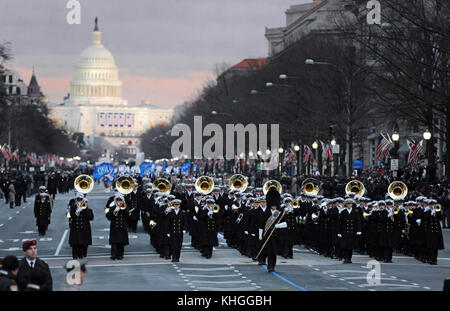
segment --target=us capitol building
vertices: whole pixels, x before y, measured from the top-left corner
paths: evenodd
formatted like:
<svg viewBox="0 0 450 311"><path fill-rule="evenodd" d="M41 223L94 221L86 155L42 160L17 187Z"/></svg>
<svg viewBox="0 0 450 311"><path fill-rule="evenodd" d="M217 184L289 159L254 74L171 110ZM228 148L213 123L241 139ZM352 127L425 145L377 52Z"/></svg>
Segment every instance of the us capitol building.
<svg viewBox="0 0 450 311"><path fill-rule="evenodd" d="M50 118L57 127L66 129L70 133L84 133L83 140L87 145L96 149L114 151L122 148L126 154L133 156L140 151L140 136L148 129L157 125L170 123L173 113L173 109L162 109L152 105L147 101L143 101L140 105L132 106L122 98L122 83L119 79L118 70L113 55L102 45L101 35L96 18L95 26L92 36L92 45L84 50L81 54L78 64L75 69L75 74L70 86L70 92L62 104L48 104Z"/></svg>

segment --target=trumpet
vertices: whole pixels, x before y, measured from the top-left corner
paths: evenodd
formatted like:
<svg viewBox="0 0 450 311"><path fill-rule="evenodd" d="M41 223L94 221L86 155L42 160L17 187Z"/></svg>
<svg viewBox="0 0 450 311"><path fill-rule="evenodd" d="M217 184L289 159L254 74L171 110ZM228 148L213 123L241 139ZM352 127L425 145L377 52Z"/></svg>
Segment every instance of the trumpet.
<svg viewBox="0 0 450 311"><path fill-rule="evenodd" d="M88 203L85 201L83 201L81 205L82 210L83 209L86 209L88 207Z"/></svg>
<svg viewBox="0 0 450 311"><path fill-rule="evenodd" d="M76 179L74 181L74 186L77 191L81 193L86 194L92 191L94 186L94 181L92 177L88 175L84 175L84 174L76 177Z"/></svg>
<svg viewBox="0 0 450 311"><path fill-rule="evenodd" d="M299 207L299 203L298 199L297 199L293 201L291 205L292 205L293 208L298 208Z"/></svg>
<svg viewBox="0 0 450 311"><path fill-rule="evenodd" d="M311 216L312 221L316 223L318 221L319 215L318 215L315 213L314 212Z"/></svg>
<svg viewBox="0 0 450 311"><path fill-rule="evenodd" d="M240 208L234 204L232 206L232 211L234 211Z"/></svg>
<svg viewBox="0 0 450 311"><path fill-rule="evenodd" d="M409 210L408 211L408 215L413 215L413 210L411 209Z"/></svg>
<svg viewBox="0 0 450 311"><path fill-rule="evenodd" d="M369 213L363 212L363 217L366 221L372 214L372 209Z"/></svg>
<svg viewBox="0 0 450 311"><path fill-rule="evenodd" d="M218 213L220 210L220 206L218 204L214 204L213 209L213 213Z"/></svg>
<svg viewBox="0 0 450 311"><path fill-rule="evenodd" d="M396 208L393 208L393 214L397 215L399 212L400 211L398 207L394 207Z"/></svg>
<svg viewBox="0 0 450 311"><path fill-rule="evenodd" d="M121 210L125 210L127 207L126 203L125 202L121 202L119 205L119 207Z"/></svg>
<svg viewBox="0 0 450 311"><path fill-rule="evenodd" d="M436 204L435 209L436 212L440 212L442 209L442 205L440 204Z"/></svg>
<svg viewBox="0 0 450 311"><path fill-rule="evenodd" d="M153 220L150 220L149 225L152 229L158 224Z"/></svg>

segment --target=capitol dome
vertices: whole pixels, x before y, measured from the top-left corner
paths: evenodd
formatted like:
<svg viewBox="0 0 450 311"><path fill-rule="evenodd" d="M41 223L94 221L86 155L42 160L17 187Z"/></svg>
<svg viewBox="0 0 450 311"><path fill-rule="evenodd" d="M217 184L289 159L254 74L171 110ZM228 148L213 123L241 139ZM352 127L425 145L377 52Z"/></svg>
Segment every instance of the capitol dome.
<svg viewBox="0 0 450 311"><path fill-rule="evenodd" d="M75 69L74 79L71 83L71 97L75 104L81 105L86 104L108 104L110 105L123 104L122 97L122 83L119 79L118 70L113 56L109 50L104 47L101 41L101 32L99 31L97 18L92 36L92 45L85 49L81 54L77 65Z"/></svg>

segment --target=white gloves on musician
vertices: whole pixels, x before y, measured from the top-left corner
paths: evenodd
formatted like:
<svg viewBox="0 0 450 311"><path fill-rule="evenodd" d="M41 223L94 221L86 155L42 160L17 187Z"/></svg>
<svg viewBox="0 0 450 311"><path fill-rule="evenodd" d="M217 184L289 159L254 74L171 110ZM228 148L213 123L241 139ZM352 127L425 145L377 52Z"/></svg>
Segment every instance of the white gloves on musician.
<svg viewBox="0 0 450 311"><path fill-rule="evenodd" d="M338 237L341 238L342 238L342 235L341 234L337 234Z"/></svg>
<svg viewBox="0 0 450 311"><path fill-rule="evenodd" d="M199 219L195 216L193 216L193 220L197 220L196 221Z"/></svg>
<svg viewBox="0 0 450 311"><path fill-rule="evenodd" d="M119 205L118 207L117 205L114 210L114 213L118 213L120 209Z"/></svg>
<svg viewBox="0 0 450 311"><path fill-rule="evenodd" d="M171 207L167 207L165 210L165 213L169 213L171 211Z"/></svg>
<svg viewBox="0 0 450 311"><path fill-rule="evenodd" d="M264 229L259 229L259 240L262 240L263 230Z"/></svg>
<svg viewBox="0 0 450 311"><path fill-rule="evenodd" d="M79 216L82 210L83 210L80 205L77 205L77 208L75 213L78 217Z"/></svg>
<svg viewBox="0 0 450 311"><path fill-rule="evenodd" d="M416 222L418 224L422 223L421 222L421 219L417 219Z"/></svg>
<svg viewBox="0 0 450 311"><path fill-rule="evenodd" d="M170 234L167 234L167 237L170 237Z"/></svg>
<svg viewBox="0 0 450 311"><path fill-rule="evenodd" d="M228 210L229 207L227 206L229 205L225 205L224 208L226 210Z"/></svg>
<svg viewBox="0 0 450 311"><path fill-rule="evenodd" d="M279 229L277 228L287 228L287 223L285 222L277 224L276 223L275 228Z"/></svg>
<svg viewBox="0 0 450 311"><path fill-rule="evenodd" d="M357 232L356 235L358 235L358 236L362 234L362 232Z"/></svg>
<svg viewBox="0 0 450 311"><path fill-rule="evenodd" d="M248 235L248 231L244 231L245 234Z"/></svg>
<svg viewBox="0 0 450 311"><path fill-rule="evenodd" d="M213 211L210 211L206 214L209 216L211 216L213 213Z"/></svg>

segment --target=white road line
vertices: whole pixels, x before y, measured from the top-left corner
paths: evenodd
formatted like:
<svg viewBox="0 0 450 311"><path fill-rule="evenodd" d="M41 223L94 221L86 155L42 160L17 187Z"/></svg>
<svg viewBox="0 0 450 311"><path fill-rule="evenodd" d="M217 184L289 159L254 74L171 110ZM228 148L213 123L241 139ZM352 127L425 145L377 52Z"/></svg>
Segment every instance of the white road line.
<svg viewBox="0 0 450 311"><path fill-rule="evenodd" d="M193 283L201 283L218 284L242 284L251 282L250 280L234 281L208 281L200 280L196 280L194 281L190 281Z"/></svg>
<svg viewBox="0 0 450 311"><path fill-rule="evenodd" d="M323 271L323 273L328 273L326 274L333 273L362 273L367 274L369 271L350 270L325 270L327 271Z"/></svg>
<svg viewBox="0 0 450 311"><path fill-rule="evenodd" d="M1 227L5 224L0 224L0 228Z"/></svg>
<svg viewBox="0 0 450 311"><path fill-rule="evenodd" d="M89 264L89 268L96 267L104 267L123 266L137 266L154 265L158 265L167 264L162 262L163 263L130 263L116 264L110 263L112 264ZM50 268L54 268L61 269L61 266L59 265L55 266L50 266Z"/></svg>
<svg viewBox="0 0 450 311"><path fill-rule="evenodd" d="M10 220L14 217L9 217L8 220Z"/></svg>
<svg viewBox="0 0 450 311"><path fill-rule="evenodd" d="M230 277L238 277L240 276L235 274L229 275L199 275L191 274L187 274L182 276L189 277L196 277L213 278Z"/></svg>
<svg viewBox="0 0 450 311"><path fill-rule="evenodd" d="M341 279L350 280L365 280L368 278L366 277L344 277ZM378 280L394 281L396 281L390 278L381 278Z"/></svg>
<svg viewBox="0 0 450 311"><path fill-rule="evenodd" d="M386 283L383 283L379 284L362 284L358 286L360 287L364 287L375 286L373 287L384 286L401 287L419 287L421 286L408 285L398 284Z"/></svg>
<svg viewBox="0 0 450 311"><path fill-rule="evenodd" d="M234 269L231 267L223 267L219 268L180 268L181 270L196 271L217 271L230 270Z"/></svg>
<svg viewBox="0 0 450 311"><path fill-rule="evenodd" d="M228 288L210 287L197 287L198 290L209 291L231 291L229 290L238 291L254 291L256 287L238 287Z"/></svg>
<svg viewBox="0 0 450 311"><path fill-rule="evenodd" d="M68 229L66 229L62 237L57 249L55 253L55 256L58 256L61 248L65 239L66 236L68 232Z"/></svg>

